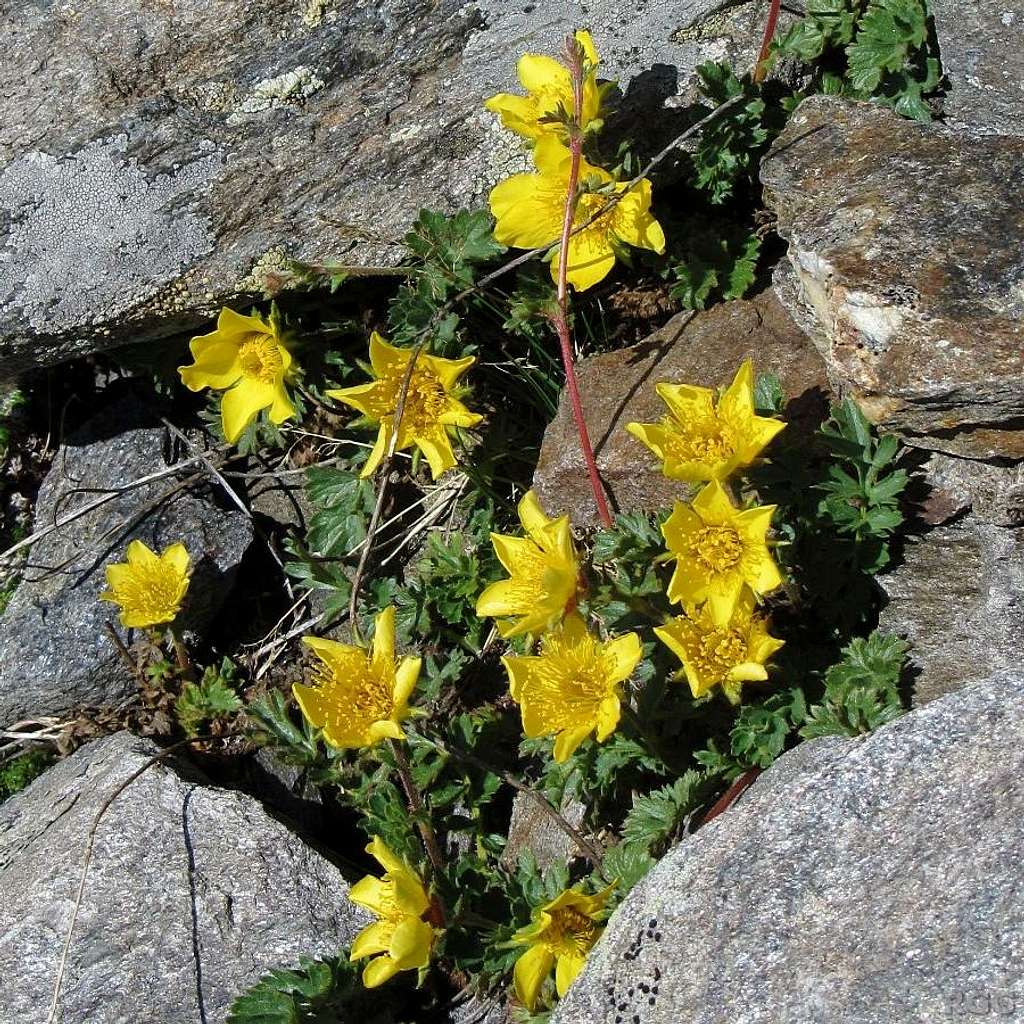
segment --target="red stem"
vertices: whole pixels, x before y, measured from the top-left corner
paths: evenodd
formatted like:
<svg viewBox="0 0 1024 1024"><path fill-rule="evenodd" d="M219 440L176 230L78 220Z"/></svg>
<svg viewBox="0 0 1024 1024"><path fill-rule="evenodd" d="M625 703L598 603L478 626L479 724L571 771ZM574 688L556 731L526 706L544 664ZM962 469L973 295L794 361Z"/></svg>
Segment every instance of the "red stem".
<svg viewBox="0 0 1024 1024"><path fill-rule="evenodd" d="M700 824L704 825L728 809L739 797L756 779L761 774L762 769L756 767L750 769L732 783L723 795L711 808L704 817Z"/></svg>
<svg viewBox="0 0 1024 1024"><path fill-rule="evenodd" d="M781 0L771 0L768 17L763 36L761 48L754 69L753 82L759 85L767 75L768 68L767 61L771 44L773 40L780 11Z"/></svg>
<svg viewBox="0 0 1024 1024"><path fill-rule="evenodd" d="M599 516L604 526L608 529L613 525L586 425L575 372L568 316L567 268L569 241L575 217L582 145L582 127L583 66L581 49L575 39L570 36L568 43L574 98L573 122L568 126L571 161L567 193L558 258L557 281L557 300L559 312L553 319L558 334L567 387L583 455Z"/></svg>

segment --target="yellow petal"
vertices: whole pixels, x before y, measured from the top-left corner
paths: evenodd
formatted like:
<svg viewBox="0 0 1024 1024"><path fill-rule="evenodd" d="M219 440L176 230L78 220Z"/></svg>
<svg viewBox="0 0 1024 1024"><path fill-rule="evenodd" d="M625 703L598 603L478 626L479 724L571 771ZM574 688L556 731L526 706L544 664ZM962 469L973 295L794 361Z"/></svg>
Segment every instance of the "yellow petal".
<svg viewBox="0 0 1024 1024"><path fill-rule="evenodd" d="M128 566L145 566L150 567L155 566L158 560L156 553L152 550L141 540L135 539L128 544L126 551L126 558Z"/></svg>
<svg viewBox="0 0 1024 1024"><path fill-rule="evenodd" d="M421 354L417 361L417 367L421 366L435 376L441 383L446 392L451 391L460 379L476 361L476 357L468 356L455 360L447 359L431 355Z"/></svg>
<svg viewBox="0 0 1024 1024"><path fill-rule="evenodd" d="M227 307L223 307L218 317L217 326L217 332L226 338L231 338L253 334L265 334L276 339L276 335L267 322L260 316L243 315Z"/></svg>
<svg viewBox="0 0 1024 1024"><path fill-rule="evenodd" d="M558 92L569 95L571 102L571 82L568 69L557 60L547 55L527 53L521 56L517 64L518 77L525 89L532 93L547 93Z"/></svg>
<svg viewBox="0 0 1024 1024"><path fill-rule="evenodd" d="M368 989L372 989L378 987L386 982L399 972L400 967L387 955L377 957L371 960L364 969L362 976L363 986Z"/></svg>
<svg viewBox="0 0 1024 1024"><path fill-rule="evenodd" d="M731 619L744 584L742 578L737 574L730 574L717 577L710 582L707 591L707 606L711 619L717 627L726 627Z"/></svg>
<svg viewBox="0 0 1024 1024"><path fill-rule="evenodd" d="M458 463L447 434L442 427L427 434L415 434L415 442L426 458L431 471L432 480L436 480L451 468L455 467Z"/></svg>
<svg viewBox="0 0 1024 1024"><path fill-rule="evenodd" d="M689 385L676 385L660 381L655 387L659 396L665 403L672 415L685 427L693 424L714 421L714 393L710 389Z"/></svg>
<svg viewBox="0 0 1024 1024"><path fill-rule="evenodd" d="M160 557L182 575L186 574L189 568L190 558L187 550L182 543L178 542L170 545L162 554Z"/></svg>
<svg viewBox="0 0 1024 1024"><path fill-rule="evenodd" d="M727 678L732 681L743 682L765 681L768 677L767 669L761 664L753 662L743 662L732 667L727 674Z"/></svg>
<svg viewBox="0 0 1024 1024"><path fill-rule="evenodd" d="M691 508L679 501L675 501L672 513L662 526L661 530L669 550L678 551L685 549L693 533L703 527L703 521Z"/></svg>
<svg viewBox="0 0 1024 1024"><path fill-rule="evenodd" d="M379 397L383 390L381 383L377 381L340 389L328 389L324 392L328 397L346 404L373 419L378 419L379 408L380 404Z"/></svg>
<svg viewBox="0 0 1024 1024"><path fill-rule="evenodd" d="M613 695L601 702L597 715L596 741L602 742L616 730L621 714L621 703L618 695Z"/></svg>
<svg viewBox="0 0 1024 1024"><path fill-rule="evenodd" d="M504 617L518 614L521 610L521 603L516 596L516 588L511 580L502 580L488 586L478 597L476 605L476 616L481 617Z"/></svg>
<svg viewBox="0 0 1024 1024"><path fill-rule="evenodd" d="M392 938L389 954L401 970L415 969L427 966L430 958L430 952L433 939L433 931L429 924L413 916L409 916L401 921L395 929Z"/></svg>
<svg viewBox="0 0 1024 1024"><path fill-rule="evenodd" d="M586 961L585 955L563 955L558 957L556 967L556 989L560 998L564 997L573 982L582 970Z"/></svg>
<svg viewBox="0 0 1024 1024"><path fill-rule="evenodd" d="M381 335L377 332L373 331L370 338L369 351L371 366L376 377L381 378L397 372L403 373L408 363L411 355L410 350L399 348L391 344Z"/></svg>
<svg viewBox="0 0 1024 1024"><path fill-rule="evenodd" d="M402 863L398 868L390 869L389 875L394 887L394 896L395 904L402 913L418 916L424 913L430 907L430 901L421 882L416 874Z"/></svg>
<svg viewBox="0 0 1024 1024"><path fill-rule="evenodd" d="M510 130L526 138L537 139L546 128L538 123L540 113L536 98L519 96L511 94L497 94L484 102L485 108L500 115L503 125Z"/></svg>
<svg viewBox="0 0 1024 1024"><path fill-rule="evenodd" d="M374 836L370 843L365 847L365 852L371 855L388 873L395 873L409 870L405 864L406 863L388 847L380 836Z"/></svg>
<svg viewBox="0 0 1024 1024"><path fill-rule="evenodd" d="M534 945L521 955L516 962L514 970L514 987L517 998L533 1013L542 987L554 963L554 957L543 945Z"/></svg>
<svg viewBox="0 0 1024 1024"><path fill-rule="evenodd" d="M556 763L564 763L594 729L595 723L588 723L559 733L555 741L553 749L553 758Z"/></svg>
<svg viewBox="0 0 1024 1024"><path fill-rule="evenodd" d="M717 481L713 480L704 487L692 502L692 507L706 524L713 525L731 524L736 517L736 510L722 485Z"/></svg>
<svg viewBox="0 0 1024 1024"><path fill-rule="evenodd" d="M372 645L372 661L376 667L393 666L395 659L395 610L394 606L388 606L375 617L375 630Z"/></svg>
<svg viewBox="0 0 1024 1024"><path fill-rule="evenodd" d="M517 510L520 521L527 534L542 533L551 521L544 512L533 489L527 491L518 503Z"/></svg>
<svg viewBox="0 0 1024 1024"><path fill-rule="evenodd" d="M365 479L371 476L383 460L387 452L392 431L390 421L385 421L381 423L375 443L360 473L360 478Z"/></svg>
<svg viewBox="0 0 1024 1024"><path fill-rule="evenodd" d="M732 382L722 396L719 405L719 410L722 415L741 422L748 420L754 415L754 378L752 362L748 357L740 366Z"/></svg>
<svg viewBox="0 0 1024 1024"><path fill-rule="evenodd" d="M633 631L606 642L602 647L602 659L604 667L607 672L609 681L616 683L623 682L631 676L642 657L642 645L639 635Z"/></svg>
<svg viewBox="0 0 1024 1024"><path fill-rule="evenodd" d="M281 384L275 387L269 414L270 421L275 424L280 424L295 416L296 410L284 385Z"/></svg>
<svg viewBox="0 0 1024 1024"><path fill-rule="evenodd" d="M220 390L229 387L243 374L238 359L239 347L237 343L226 339L218 331L211 334L193 338L189 345L193 356L193 365L177 367L179 374L184 385L191 391L198 391L208 387Z"/></svg>
<svg viewBox="0 0 1024 1024"><path fill-rule="evenodd" d="M503 656L501 660L506 670L508 678L510 695L514 701L519 701L524 687L528 684L532 674L532 665L535 659L527 657L509 656Z"/></svg>
<svg viewBox="0 0 1024 1024"><path fill-rule="evenodd" d="M400 660L395 673L394 703L396 711L400 709L404 710L418 680L421 669L421 657L405 657Z"/></svg>
<svg viewBox="0 0 1024 1024"><path fill-rule="evenodd" d="M379 916L385 916L392 897L392 887L374 876L366 875L349 889L348 899L357 905L362 907Z"/></svg>
<svg viewBox="0 0 1024 1024"><path fill-rule="evenodd" d="M262 409L270 405L274 401L273 387L244 378L224 394L221 401L222 426L226 440L234 444Z"/></svg>
<svg viewBox="0 0 1024 1024"><path fill-rule="evenodd" d="M590 32L586 30L577 30L574 35L576 40L580 45L583 51L586 61L593 67L599 63L598 55Z"/></svg>
<svg viewBox="0 0 1024 1024"><path fill-rule="evenodd" d="M389 719L372 723L367 730L366 745L371 746L385 739L398 740L405 740L405 735L400 725Z"/></svg>
<svg viewBox="0 0 1024 1024"><path fill-rule="evenodd" d="M568 265L566 273L567 281L578 291L586 290L605 278L615 264L614 251L607 232L600 221L594 225L584 229L570 238L568 250ZM558 254L551 259L552 278L557 282L558 276Z"/></svg>
<svg viewBox="0 0 1024 1024"><path fill-rule="evenodd" d="M534 564L541 556L536 544L530 539L492 533L490 538L496 554L500 562L510 574L515 575L525 568Z"/></svg>
<svg viewBox="0 0 1024 1024"><path fill-rule="evenodd" d="M659 253L664 252L666 242L663 230L658 221L654 219L650 212L651 198L651 185L647 179L643 179L634 189L624 195L612 212L612 229L619 239L635 247L649 249Z"/></svg>
<svg viewBox="0 0 1024 1024"><path fill-rule="evenodd" d="M353 942L350 951L350 962L388 951L394 924L388 920L381 920L370 924L359 933Z"/></svg>
<svg viewBox="0 0 1024 1024"><path fill-rule="evenodd" d="M527 249L553 244L560 237L564 207L564 182L534 174L516 174L500 182L489 194L489 205L496 222L493 236L500 244Z"/></svg>

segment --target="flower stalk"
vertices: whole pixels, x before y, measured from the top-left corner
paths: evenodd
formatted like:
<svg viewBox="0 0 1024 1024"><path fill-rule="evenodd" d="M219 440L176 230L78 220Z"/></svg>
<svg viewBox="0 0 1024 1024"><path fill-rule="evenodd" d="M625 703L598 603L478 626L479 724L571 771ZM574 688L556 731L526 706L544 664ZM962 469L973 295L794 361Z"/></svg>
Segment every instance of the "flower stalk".
<svg viewBox="0 0 1024 1024"><path fill-rule="evenodd" d="M558 312L552 319L558 335L568 391L582 451L599 516L604 526L610 529L612 522L584 417L575 371L568 317L567 273L569 254L569 242L575 216L582 150L583 66L583 49L571 35L567 40L567 51L572 84L574 109L571 121L567 126L571 161L564 216L558 256L557 289Z"/></svg>

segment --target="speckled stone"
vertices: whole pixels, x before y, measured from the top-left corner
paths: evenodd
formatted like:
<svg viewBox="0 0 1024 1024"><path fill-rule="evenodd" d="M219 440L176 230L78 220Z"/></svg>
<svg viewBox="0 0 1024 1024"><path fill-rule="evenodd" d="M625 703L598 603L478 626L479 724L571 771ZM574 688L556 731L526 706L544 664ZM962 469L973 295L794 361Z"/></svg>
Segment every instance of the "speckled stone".
<svg viewBox="0 0 1024 1024"><path fill-rule="evenodd" d="M824 739L803 745L763 775L736 806L672 850L623 902L553 1019L554 1024L918 1024L960 1024L972 1019L1019 1021L1024 1013L1024 988L1020 970L1024 949L1020 864L1024 841L1024 692L1020 669L971 685L858 740Z"/></svg>
<svg viewBox="0 0 1024 1024"><path fill-rule="evenodd" d="M523 51L559 52L565 35L580 24L592 27L607 77L619 79L624 96L620 127L647 147L680 126L683 113L668 109L692 93L696 65L713 57L752 61L763 17L758 3L748 2L722 16L716 0L693 0L670 6L654 1L521 4L492 0L219 0L55 2L15 0L5 8L6 59L0 65L4 115L0 120L0 378L124 343L164 337L199 327L224 304L241 304L279 284L290 260L392 262L402 251L395 245L422 207L450 210L483 205L490 188L502 177L529 167L528 149L481 106L488 94L516 87L515 63Z"/></svg>
<svg viewBox="0 0 1024 1024"><path fill-rule="evenodd" d="M1024 139L993 136L969 137L942 127L908 121L881 107L816 96L801 104L761 167L768 203L777 211L779 231L787 240L797 287L778 289L783 302L809 307L818 326L811 336L825 357L834 384L855 396L868 416L882 427L901 432L912 445L975 458L1024 459L1024 251Z"/></svg>
<svg viewBox="0 0 1024 1024"><path fill-rule="evenodd" d="M947 123L973 134L999 134L1024 136L1024 118L1020 115L1024 104L1024 11L1016 0L929 0L928 8L933 17L940 50L943 72L949 84L943 99L943 111Z"/></svg>
<svg viewBox="0 0 1024 1024"><path fill-rule="evenodd" d="M0 621L0 726L34 715L62 715L82 706L117 704L135 690L138 682L119 657L105 629L106 622L117 624L117 607L98 598L106 587L104 569L109 562L123 561L129 540L139 538L155 551L181 540L192 555L193 573L179 625L199 634L205 630L229 593L237 568L253 537L251 521L239 511L222 507L210 491L185 487L175 475L132 489L41 539L31 549L27 568ZM105 490L123 487L179 461L163 428L133 394L124 395L66 439L40 489L33 528L39 530L98 498ZM133 633L116 626L129 644Z"/></svg>
<svg viewBox="0 0 1024 1024"><path fill-rule="evenodd" d="M788 401L783 414L791 434L815 426L827 412L828 385L821 356L770 291L750 299L721 303L704 312L679 314L639 345L587 358L578 365L579 385L590 437L613 511L657 510L690 497L693 490L685 483L664 478L657 457L625 429L627 422L658 422L667 410L655 390L657 382L685 383L715 388L729 384L744 359L752 358L756 373L777 373ZM595 525L599 522L568 400L564 394L557 414L545 433L533 485L548 515L569 514L575 525Z"/></svg>
<svg viewBox="0 0 1024 1024"><path fill-rule="evenodd" d="M347 900L348 884L336 867L310 848L246 794L213 787L193 769L170 761L150 767L115 799L100 823L62 987L58 1021L68 1024L224 1024L231 1002L270 969L296 964L300 956L335 956L369 920L370 915ZM104 800L159 750L152 742L123 732L85 746L0 807L0 1000L6 1020L43 1021L48 1013L58 963L79 882L87 835Z"/></svg>

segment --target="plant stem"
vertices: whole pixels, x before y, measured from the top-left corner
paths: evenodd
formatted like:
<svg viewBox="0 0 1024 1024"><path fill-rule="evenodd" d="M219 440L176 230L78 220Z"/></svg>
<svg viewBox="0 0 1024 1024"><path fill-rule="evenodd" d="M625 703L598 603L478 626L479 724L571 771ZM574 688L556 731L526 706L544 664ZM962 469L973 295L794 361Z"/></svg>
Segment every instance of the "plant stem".
<svg viewBox="0 0 1024 1024"><path fill-rule="evenodd" d="M569 243L575 216L582 149L583 53L573 36L568 38L567 47L570 58L569 67L573 87L574 101L573 120L568 126L571 161L562 230L558 253L557 284L558 313L553 320L559 339L567 387L583 455L600 519L606 528L611 528L612 522L585 421L575 373L568 314L567 268Z"/></svg>
<svg viewBox="0 0 1024 1024"><path fill-rule="evenodd" d="M768 16L763 36L761 48L754 68L753 77L754 84L759 84L764 81L768 71L768 59L771 44L773 40L780 11L781 0L771 0Z"/></svg>

